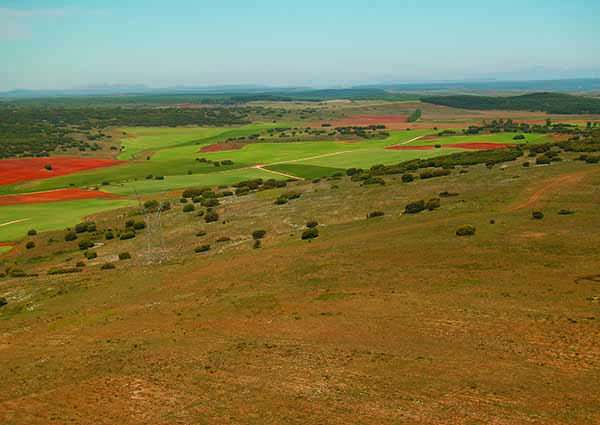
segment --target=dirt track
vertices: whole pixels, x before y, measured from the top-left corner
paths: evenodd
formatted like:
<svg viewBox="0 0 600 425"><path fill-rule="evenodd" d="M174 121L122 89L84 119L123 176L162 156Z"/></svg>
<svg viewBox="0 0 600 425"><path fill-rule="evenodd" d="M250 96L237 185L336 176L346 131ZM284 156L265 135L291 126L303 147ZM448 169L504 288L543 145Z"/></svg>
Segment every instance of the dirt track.
<svg viewBox="0 0 600 425"><path fill-rule="evenodd" d="M528 197L526 201L515 204L509 207L508 211L515 211L535 206L545 196L559 191L582 181L585 176L590 172L586 171L582 171L576 173L568 174L552 178L544 181L540 187L532 194Z"/></svg>

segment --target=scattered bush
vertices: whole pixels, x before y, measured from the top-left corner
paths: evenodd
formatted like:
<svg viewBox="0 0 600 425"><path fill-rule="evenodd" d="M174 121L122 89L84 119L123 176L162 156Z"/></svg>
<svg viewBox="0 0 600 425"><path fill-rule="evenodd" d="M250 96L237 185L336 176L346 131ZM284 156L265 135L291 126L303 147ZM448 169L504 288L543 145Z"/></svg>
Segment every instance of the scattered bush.
<svg viewBox="0 0 600 425"><path fill-rule="evenodd" d="M85 262L81 261L79 261L76 263L76 267L81 268L85 266Z"/></svg>
<svg viewBox="0 0 600 425"><path fill-rule="evenodd" d="M87 231L87 223L77 223L79 224L75 225L74 229L76 233L83 233Z"/></svg>
<svg viewBox="0 0 600 425"><path fill-rule="evenodd" d="M119 261L120 260L127 260L131 259L131 256L129 252L122 252L118 254Z"/></svg>
<svg viewBox="0 0 600 425"><path fill-rule="evenodd" d="M288 203L288 199L286 196L282 195L275 200L274 204L277 205L283 205Z"/></svg>
<svg viewBox="0 0 600 425"><path fill-rule="evenodd" d="M94 246L94 243L91 241L87 239L82 239L84 240L80 240L78 245L80 250L85 250Z"/></svg>
<svg viewBox="0 0 600 425"><path fill-rule="evenodd" d="M528 161L524 161L526 162L523 162L522 166L525 168L526 168L530 167L531 163Z"/></svg>
<svg viewBox="0 0 600 425"><path fill-rule="evenodd" d="M412 202L406 205L404 213L407 214L415 214L424 211L426 208L426 204L424 200L419 200L421 201Z"/></svg>
<svg viewBox="0 0 600 425"><path fill-rule="evenodd" d="M180 198L180 203L185 204L188 202L188 199L184 198Z"/></svg>
<svg viewBox="0 0 600 425"><path fill-rule="evenodd" d="M513 137L513 140L524 140L525 138L525 136L521 134L518 134Z"/></svg>
<svg viewBox="0 0 600 425"><path fill-rule="evenodd" d="M474 226L470 225L466 225L459 227L456 231L456 235L459 236L472 236L475 234L476 230Z"/></svg>
<svg viewBox="0 0 600 425"><path fill-rule="evenodd" d="M211 211L207 211L204 218L206 223L208 223L215 222L219 220L219 216L217 212L213 210L209 210Z"/></svg>
<svg viewBox="0 0 600 425"><path fill-rule="evenodd" d="M185 213L191 212L195 210L195 206L192 204L185 204L182 210Z"/></svg>
<svg viewBox="0 0 600 425"><path fill-rule="evenodd" d="M265 236L267 232L264 230L256 230L252 232L252 238L255 240L259 240L265 237Z"/></svg>
<svg viewBox="0 0 600 425"><path fill-rule="evenodd" d="M72 241L77 239L77 237L76 233L72 231L68 231L65 235L64 240L67 241Z"/></svg>
<svg viewBox="0 0 600 425"><path fill-rule="evenodd" d="M408 173L404 173L401 178L402 182L407 183L414 181L415 178L413 174Z"/></svg>
<svg viewBox="0 0 600 425"><path fill-rule="evenodd" d="M306 227L309 228L314 228L318 226L318 222L315 220L311 220L306 223Z"/></svg>
<svg viewBox="0 0 600 425"><path fill-rule="evenodd" d="M109 270L114 269L116 268L114 264L110 263L105 263L101 265L101 270Z"/></svg>
<svg viewBox="0 0 600 425"><path fill-rule="evenodd" d="M220 202L215 198L207 198L209 199L204 199L201 201L201 205L205 207L215 207L220 205Z"/></svg>
<svg viewBox="0 0 600 425"><path fill-rule="evenodd" d="M439 193L439 197L442 198L455 197L459 195L460 194L452 192L446 191Z"/></svg>
<svg viewBox="0 0 600 425"><path fill-rule="evenodd" d="M206 244L195 248L194 251L197 253L201 253L209 251L211 248L210 244Z"/></svg>
<svg viewBox="0 0 600 425"><path fill-rule="evenodd" d="M370 176L363 180L362 186L363 185L376 185L374 184L382 185L382 186L386 184L385 181L380 177Z"/></svg>
<svg viewBox="0 0 600 425"><path fill-rule="evenodd" d="M37 235L37 231L34 229L30 229L27 233L28 236L33 236Z"/></svg>
<svg viewBox="0 0 600 425"><path fill-rule="evenodd" d="M201 203L203 199L201 196L196 196L192 198L192 202L195 203Z"/></svg>
<svg viewBox="0 0 600 425"><path fill-rule="evenodd" d="M127 220L125 224L126 228L130 228L134 226L135 222L133 219L129 219L131 220Z"/></svg>
<svg viewBox="0 0 600 425"><path fill-rule="evenodd" d="M318 228L314 227L306 230L302 232L301 239L304 240L310 240L318 237L319 236L319 232Z"/></svg>
<svg viewBox="0 0 600 425"><path fill-rule="evenodd" d="M126 231L120 235L120 240L127 240L135 238L136 235L134 231Z"/></svg>
<svg viewBox="0 0 600 425"><path fill-rule="evenodd" d="M31 241L28 241L25 246L27 250L28 249L32 249L36 247L35 242Z"/></svg>
<svg viewBox="0 0 600 425"><path fill-rule="evenodd" d="M532 218L538 220L540 220L544 218L544 216L543 212L539 211L533 211L532 214Z"/></svg>
<svg viewBox="0 0 600 425"><path fill-rule="evenodd" d="M168 201L163 201L163 202L160 207L161 211L167 211L171 209L171 203Z"/></svg>
<svg viewBox="0 0 600 425"><path fill-rule="evenodd" d="M257 249L261 248L261 240L257 239L258 240L254 240L253 247L255 249Z"/></svg>
<svg viewBox="0 0 600 425"><path fill-rule="evenodd" d="M159 202L156 200L149 200L145 202L144 201L143 207L144 205L144 209L149 210L154 210L158 209L159 205Z"/></svg>
<svg viewBox="0 0 600 425"><path fill-rule="evenodd" d="M422 179L426 179L438 177L446 176L451 174L451 171L449 169L445 169L441 169L427 170L420 173L420 178Z"/></svg>
<svg viewBox="0 0 600 425"><path fill-rule="evenodd" d="M5 297L0 297L0 308L3 307L8 304L8 302Z"/></svg>
<svg viewBox="0 0 600 425"><path fill-rule="evenodd" d="M560 215L570 215L575 214L575 211L574 211L567 209L562 209L557 213Z"/></svg>
<svg viewBox="0 0 600 425"><path fill-rule="evenodd" d="M226 236L221 236L223 237L219 237L216 241L218 243L228 242L231 241L231 238Z"/></svg>
<svg viewBox="0 0 600 425"><path fill-rule="evenodd" d="M47 273L49 275L55 275L64 274L77 273L82 271L82 269L78 267L70 267L68 268L54 268L50 269Z"/></svg>
<svg viewBox="0 0 600 425"><path fill-rule="evenodd" d="M146 223L143 221L138 221L134 223L133 228L136 230L141 230L146 228Z"/></svg>
<svg viewBox="0 0 600 425"><path fill-rule="evenodd" d="M109 230L110 231L106 231L105 235L105 239L107 240L111 240L114 239L114 234L113 232Z"/></svg>
<svg viewBox="0 0 600 425"><path fill-rule="evenodd" d="M196 237L202 237L207 235L207 232L203 230L201 230L196 233Z"/></svg>
<svg viewBox="0 0 600 425"><path fill-rule="evenodd" d="M440 208L441 205L440 200L439 198L433 198L426 202L426 209L428 209L430 211Z"/></svg>
<svg viewBox="0 0 600 425"><path fill-rule="evenodd" d="M381 211L374 211L367 214L367 219L375 218L377 217L381 217L385 215L385 213Z"/></svg>

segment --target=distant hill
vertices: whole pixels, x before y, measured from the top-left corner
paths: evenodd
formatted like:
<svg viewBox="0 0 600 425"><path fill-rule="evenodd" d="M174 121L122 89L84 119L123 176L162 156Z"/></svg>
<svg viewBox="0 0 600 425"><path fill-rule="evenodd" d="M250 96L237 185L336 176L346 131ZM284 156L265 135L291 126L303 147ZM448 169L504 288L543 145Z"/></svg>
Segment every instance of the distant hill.
<svg viewBox="0 0 600 425"><path fill-rule="evenodd" d="M465 95L433 96L421 98L423 102L457 108L467 109L486 110L537 111L558 114L600 114L600 98L572 95L560 93L533 93L519 96L487 96Z"/></svg>

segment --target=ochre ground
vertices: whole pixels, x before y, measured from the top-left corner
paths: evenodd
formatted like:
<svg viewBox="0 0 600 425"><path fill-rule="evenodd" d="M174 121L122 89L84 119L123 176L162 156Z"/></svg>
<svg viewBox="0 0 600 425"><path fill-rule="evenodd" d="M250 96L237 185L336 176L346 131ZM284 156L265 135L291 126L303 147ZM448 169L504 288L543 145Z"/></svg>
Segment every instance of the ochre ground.
<svg viewBox="0 0 600 425"><path fill-rule="evenodd" d="M117 195L97 190L87 190L75 188L70 189L62 189L42 192L38 192L22 194L18 194L4 195L0 196L0 206L22 204L41 203L61 201L84 199L117 198Z"/></svg>
<svg viewBox="0 0 600 425"><path fill-rule="evenodd" d="M17 183L32 180L49 178L73 173L81 171L111 166L124 162L110 159L85 158L75 157L64 157L54 156L56 157L34 158L10 159L0 160L0 185ZM44 168L46 164L51 164L53 170L47 170Z"/></svg>

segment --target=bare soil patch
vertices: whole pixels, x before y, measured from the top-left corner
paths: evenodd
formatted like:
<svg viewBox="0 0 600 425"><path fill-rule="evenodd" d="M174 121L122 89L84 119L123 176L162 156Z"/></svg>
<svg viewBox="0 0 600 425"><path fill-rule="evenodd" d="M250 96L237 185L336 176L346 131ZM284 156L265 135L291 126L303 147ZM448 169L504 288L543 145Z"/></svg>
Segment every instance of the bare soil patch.
<svg viewBox="0 0 600 425"><path fill-rule="evenodd" d="M222 143L218 143L205 146L200 149L200 152L208 153L212 152L229 151L234 150L238 150L242 148L247 144L243 143L238 143L224 142Z"/></svg>
<svg viewBox="0 0 600 425"><path fill-rule="evenodd" d="M74 188L72 189L62 189L50 191L21 194L8 195L0 196L0 206L24 204L42 203L71 200L109 198L116 198L119 196L98 190L87 190Z"/></svg>

